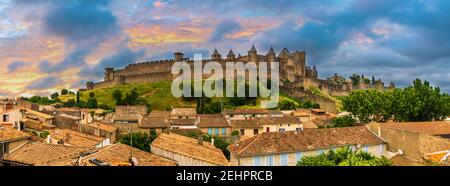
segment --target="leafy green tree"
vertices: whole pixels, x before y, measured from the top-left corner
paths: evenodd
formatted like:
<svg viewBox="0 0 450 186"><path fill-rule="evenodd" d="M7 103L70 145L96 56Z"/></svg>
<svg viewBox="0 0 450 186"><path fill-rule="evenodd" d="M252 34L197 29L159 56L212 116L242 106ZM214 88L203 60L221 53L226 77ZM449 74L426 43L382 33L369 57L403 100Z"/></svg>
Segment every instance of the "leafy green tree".
<svg viewBox="0 0 450 186"><path fill-rule="evenodd" d="M73 99L68 99L70 100L66 100L68 101L64 103L64 106L68 107L72 107L76 106L75 100Z"/></svg>
<svg viewBox="0 0 450 186"><path fill-rule="evenodd" d="M54 100L59 97L59 95L56 91L55 93L51 94L51 96L50 96L52 100Z"/></svg>
<svg viewBox="0 0 450 186"><path fill-rule="evenodd" d="M112 96L115 101L116 105L121 105L122 103L122 92L119 90L114 90L112 94Z"/></svg>
<svg viewBox="0 0 450 186"><path fill-rule="evenodd" d="M128 92L122 104L125 105L136 105L136 102L139 96L139 95L136 90L137 89L133 89L129 94Z"/></svg>
<svg viewBox="0 0 450 186"><path fill-rule="evenodd" d="M98 103L96 97L95 99L95 94L94 92L90 92L88 101L86 106L89 108L98 108Z"/></svg>
<svg viewBox="0 0 450 186"><path fill-rule="evenodd" d="M126 144L144 151L150 152L150 145L157 137L158 136L155 130L150 130L148 133L144 132L135 132L121 136L119 140L121 143Z"/></svg>
<svg viewBox="0 0 450 186"><path fill-rule="evenodd" d="M77 105L80 101L80 93L81 92L77 91L76 96L76 103Z"/></svg>
<svg viewBox="0 0 450 186"><path fill-rule="evenodd" d="M61 91L61 95L67 95L69 91L66 89L62 89Z"/></svg>
<svg viewBox="0 0 450 186"><path fill-rule="evenodd" d="M352 149L348 147L338 148L336 151L331 150L326 153L315 156L304 156L297 162L297 166L389 166L392 164L389 160L384 157L379 158L372 155L366 152L362 151L352 151Z"/></svg>
<svg viewBox="0 0 450 186"><path fill-rule="evenodd" d="M352 117L350 116L344 116L342 117L338 117L331 119L332 127L346 127L355 126L357 121Z"/></svg>
<svg viewBox="0 0 450 186"><path fill-rule="evenodd" d="M278 106L280 110L295 110L296 108L296 106L294 102L286 100L279 102Z"/></svg>

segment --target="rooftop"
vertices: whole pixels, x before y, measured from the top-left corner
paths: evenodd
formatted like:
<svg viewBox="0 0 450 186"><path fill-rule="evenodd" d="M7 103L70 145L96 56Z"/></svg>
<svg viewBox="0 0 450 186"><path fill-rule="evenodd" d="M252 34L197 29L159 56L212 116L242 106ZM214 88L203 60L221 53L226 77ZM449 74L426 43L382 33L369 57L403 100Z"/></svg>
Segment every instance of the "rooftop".
<svg viewBox="0 0 450 186"><path fill-rule="evenodd" d="M89 151L96 149L92 147L86 147L70 146L50 144L38 142L30 142L9 154L3 159L9 161L28 165L41 166L56 166L73 165L73 161L78 157L79 157L81 153Z"/></svg>
<svg viewBox="0 0 450 186"><path fill-rule="evenodd" d="M171 112L171 115L174 116L195 116L197 113L195 108L173 108Z"/></svg>
<svg viewBox="0 0 450 186"><path fill-rule="evenodd" d="M187 118L183 119L174 119L170 120L171 125L179 125L188 126L195 125L196 119L190 118L185 119Z"/></svg>
<svg viewBox="0 0 450 186"><path fill-rule="evenodd" d="M268 111L265 109L249 108L237 108L239 109L230 110L228 109L223 112L226 114L268 114Z"/></svg>
<svg viewBox="0 0 450 186"><path fill-rule="evenodd" d="M261 126L257 119L253 119L251 120L230 120L231 126L234 128L261 128Z"/></svg>
<svg viewBox="0 0 450 186"><path fill-rule="evenodd" d="M65 143L76 146L84 146L89 147L96 146L103 142L104 138L103 137L87 134L76 131L64 129L58 129L50 131L50 137L53 139L60 140L64 140ZM68 135L69 139L67 140Z"/></svg>
<svg viewBox="0 0 450 186"><path fill-rule="evenodd" d="M170 125L170 121L168 117L144 117L140 123L139 122L139 127L142 128L168 128Z"/></svg>
<svg viewBox="0 0 450 186"><path fill-rule="evenodd" d="M360 144L361 145L372 145L384 143L384 141L379 138L368 130L365 126L360 127L333 128L329 129L314 129L297 132L292 131L288 132L265 132L238 143L229 147L231 153L241 157L250 156L277 154L304 151L309 151L319 149L325 149L329 148Z"/></svg>
<svg viewBox="0 0 450 186"><path fill-rule="evenodd" d="M117 127L113 125L102 123L98 121L95 121L93 122L85 125L87 126L95 128L101 128L99 129L105 131L109 132L113 132L117 131Z"/></svg>
<svg viewBox="0 0 450 186"><path fill-rule="evenodd" d="M140 119L141 115L139 114L114 114L113 119L113 120L126 121L138 121Z"/></svg>
<svg viewBox="0 0 450 186"><path fill-rule="evenodd" d="M8 127L0 126L0 142L7 142L21 140L26 139L32 137L28 134L10 127Z"/></svg>
<svg viewBox="0 0 450 186"><path fill-rule="evenodd" d="M200 128L217 127L231 127L231 126L227 119L223 118L216 118L200 117L199 119L199 123L196 125Z"/></svg>
<svg viewBox="0 0 450 186"><path fill-rule="evenodd" d="M256 118L257 121L262 125L279 124L297 124L301 123L300 119L296 117L291 117L288 116L284 117L272 117L260 118Z"/></svg>
<svg viewBox="0 0 450 186"><path fill-rule="evenodd" d="M450 134L450 122L444 121L437 121L433 122L410 122L390 123L380 123L379 122L380 126L385 127L398 129L410 131L414 132L418 132L433 135L437 135Z"/></svg>
<svg viewBox="0 0 450 186"><path fill-rule="evenodd" d="M46 119L53 119L54 117L50 115L40 112L29 109L25 109L27 113L31 114L32 115Z"/></svg>
<svg viewBox="0 0 450 186"><path fill-rule="evenodd" d="M170 117L170 112L168 111L153 111L149 113L148 116L149 117Z"/></svg>
<svg viewBox="0 0 450 186"><path fill-rule="evenodd" d="M196 139L191 138L171 133L172 134L168 134L162 133L152 142L151 146L175 153L190 157L198 160L217 165L228 166L229 162L224 155L221 150L215 147L211 143L203 142L203 145L199 145Z"/></svg>
<svg viewBox="0 0 450 186"><path fill-rule="evenodd" d="M177 164L176 162L141 150L121 143L116 143L116 144L105 147L94 153L90 155L84 156L81 160L81 165L94 166L96 165L89 161L90 159L94 158L101 161L106 163L110 166L116 166L129 165L130 152L132 152L132 156L138 160L138 166L176 166Z"/></svg>

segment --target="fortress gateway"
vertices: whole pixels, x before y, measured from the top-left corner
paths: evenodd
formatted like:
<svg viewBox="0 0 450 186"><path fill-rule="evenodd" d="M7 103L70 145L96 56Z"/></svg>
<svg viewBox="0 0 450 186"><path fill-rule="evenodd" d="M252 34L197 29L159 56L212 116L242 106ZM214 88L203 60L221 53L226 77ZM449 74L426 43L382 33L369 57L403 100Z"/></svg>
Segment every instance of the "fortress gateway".
<svg viewBox="0 0 450 186"><path fill-rule="evenodd" d="M381 80L377 80L371 83L361 81L357 83L353 82L335 74L334 76L326 79L319 79L317 70L315 66L312 67L306 66L306 53L303 51L290 52L287 48L282 49L277 55L274 49L271 47L268 53L263 55L259 54L253 45L246 55L241 56L240 54L236 56L232 50L224 57L215 49L210 59L203 59L203 64L214 61L220 63L224 70L227 63L243 62L245 64L248 62L255 62L258 66L258 62L266 62L269 66L271 62L279 62L280 70L280 85L282 89L304 89L312 86L316 87L329 94L338 96L342 95L346 95L353 90L372 88L379 90L387 89ZM193 59L185 58L183 53L176 52L173 59L160 60L137 63L128 65L123 69L116 70L113 68L105 68L104 81L96 83L90 82L86 82L86 89L91 90L110 87L125 84L165 81L170 81L178 75L171 75L172 65L176 62L184 61L191 65L192 71L194 62ZM395 86L391 83L390 87Z"/></svg>

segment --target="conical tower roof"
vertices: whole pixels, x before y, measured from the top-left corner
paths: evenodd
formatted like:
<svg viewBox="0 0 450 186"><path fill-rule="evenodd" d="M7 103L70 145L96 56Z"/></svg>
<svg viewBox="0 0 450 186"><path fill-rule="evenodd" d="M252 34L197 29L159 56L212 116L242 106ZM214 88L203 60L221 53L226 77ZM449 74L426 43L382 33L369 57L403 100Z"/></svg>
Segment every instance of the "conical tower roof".
<svg viewBox="0 0 450 186"><path fill-rule="evenodd" d="M217 50L216 48L213 53L213 55L220 55L220 54Z"/></svg>
<svg viewBox="0 0 450 186"><path fill-rule="evenodd" d="M257 51L254 45L252 45L252 48L248 51L251 52L257 52Z"/></svg>
<svg viewBox="0 0 450 186"><path fill-rule="evenodd" d="M284 55L288 55L289 54L289 50L287 48L283 48L279 55L280 56Z"/></svg>
<svg viewBox="0 0 450 186"><path fill-rule="evenodd" d="M230 49L228 53L229 56L233 55L234 56L235 55L234 52Z"/></svg>
<svg viewBox="0 0 450 186"><path fill-rule="evenodd" d="M272 46L271 46L269 51L268 54L276 54Z"/></svg>

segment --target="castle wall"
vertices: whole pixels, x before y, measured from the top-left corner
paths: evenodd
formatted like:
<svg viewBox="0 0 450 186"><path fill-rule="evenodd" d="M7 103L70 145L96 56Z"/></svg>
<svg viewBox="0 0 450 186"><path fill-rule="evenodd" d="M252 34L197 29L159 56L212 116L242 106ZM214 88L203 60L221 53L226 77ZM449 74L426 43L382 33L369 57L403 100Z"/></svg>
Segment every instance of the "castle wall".
<svg viewBox="0 0 450 186"><path fill-rule="evenodd" d="M110 80L108 81L104 81L96 83L93 84L93 89L98 89L111 87L116 85L114 80Z"/></svg>

